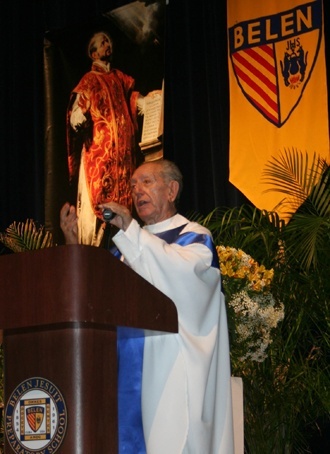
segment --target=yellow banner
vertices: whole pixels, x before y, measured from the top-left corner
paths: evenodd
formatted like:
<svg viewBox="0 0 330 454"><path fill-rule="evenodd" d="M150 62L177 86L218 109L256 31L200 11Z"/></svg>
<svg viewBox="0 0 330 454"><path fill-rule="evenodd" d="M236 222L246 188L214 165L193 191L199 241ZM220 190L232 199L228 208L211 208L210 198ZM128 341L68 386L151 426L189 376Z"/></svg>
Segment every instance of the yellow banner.
<svg viewBox="0 0 330 454"><path fill-rule="evenodd" d="M230 182L235 186L259 209L273 210L284 196L276 192L264 192L271 187L262 178L266 164L287 150L295 149L311 155L315 153L329 161L329 143L327 89L324 42L322 0L309 1L299 0L265 0L261 1L249 0L227 0L228 42L230 97Z"/></svg>

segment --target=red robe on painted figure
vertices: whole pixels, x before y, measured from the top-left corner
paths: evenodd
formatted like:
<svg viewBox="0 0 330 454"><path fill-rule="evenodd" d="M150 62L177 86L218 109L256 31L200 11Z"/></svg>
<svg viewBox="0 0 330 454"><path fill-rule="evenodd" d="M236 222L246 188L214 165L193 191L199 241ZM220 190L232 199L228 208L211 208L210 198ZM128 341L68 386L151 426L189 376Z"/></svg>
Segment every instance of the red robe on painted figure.
<svg viewBox="0 0 330 454"><path fill-rule="evenodd" d="M102 220L101 214L97 208L99 204L114 200L131 208L131 199L129 182L135 167L135 154L137 123L137 101L140 94L134 90L134 79L117 69L107 69L106 65L94 62L91 71L84 75L72 93L72 98L68 111L68 159L70 180L74 181L79 177L78 185L77 208L80 224L79 243L99 245L103 233L95 230L92 217L97 224L95 216ZM74 128L69 124L76 94L79 96L77 105L83 115L81 123L75 124Z"/></svg>

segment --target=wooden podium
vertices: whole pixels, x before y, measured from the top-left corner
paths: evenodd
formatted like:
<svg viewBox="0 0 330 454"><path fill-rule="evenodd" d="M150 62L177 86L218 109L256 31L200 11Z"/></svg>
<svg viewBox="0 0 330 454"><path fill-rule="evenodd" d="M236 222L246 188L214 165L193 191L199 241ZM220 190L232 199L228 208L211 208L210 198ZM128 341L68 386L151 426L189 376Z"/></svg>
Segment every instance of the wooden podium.
<svg viewBox="0 0 330 454"><path fill-rule="evenodd" d="M117 367L116 332L118 325L137 329L167 332L177 332L178 326L176 309L172 301L106 250L89 246L71 245L0 256L0 328L4 329L5 405L4 413L5 425L5 452L43 453L48 454L58 452L66 454L114 454L118 453L117 400Z"/></svg>

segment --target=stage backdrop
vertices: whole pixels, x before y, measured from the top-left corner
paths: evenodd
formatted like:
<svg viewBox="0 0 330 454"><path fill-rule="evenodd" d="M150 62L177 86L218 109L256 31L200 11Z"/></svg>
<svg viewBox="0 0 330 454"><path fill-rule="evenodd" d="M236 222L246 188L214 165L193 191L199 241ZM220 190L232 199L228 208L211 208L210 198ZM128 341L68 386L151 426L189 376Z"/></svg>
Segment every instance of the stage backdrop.
<svg viewBox="0 0 330 454"><path fill-rule="evenodd" d="M284 195L276 192L265 192L269 187L263 179L263 173L267 164L281 153L295 149L312 156L314 153L329 160L329 141L327 95L322 0L309 1L305 0L265 0L261 2L250 0L227 0L230 92L230 181L254 204L260 209L273 210ZM284 213L278 213L285 218Z"/></svg>
<svg viewBox="0 0 330 454"><path fill-rule="evenodd" d="M45 226L53 232L56 242L62 242L63 238L59 228L59 210L66 201L76 205L77 184L69 184L66 118L71 92L81 79L91 68L91 60L87 54L87 45L92 34L101 30L109 33L113 41L113 57L110 65L135 79L135 90L145 95L151 91L161 89L164 76L164 42L165 0L160 0L148 3L136 1L127 2L98 16L94 16L78 25L50 31L45 34L44 47L45 106ZM143 117L139 116L135 155L137 163L142 162L151 150L141 151L139 144L142 137Z"/></svg>

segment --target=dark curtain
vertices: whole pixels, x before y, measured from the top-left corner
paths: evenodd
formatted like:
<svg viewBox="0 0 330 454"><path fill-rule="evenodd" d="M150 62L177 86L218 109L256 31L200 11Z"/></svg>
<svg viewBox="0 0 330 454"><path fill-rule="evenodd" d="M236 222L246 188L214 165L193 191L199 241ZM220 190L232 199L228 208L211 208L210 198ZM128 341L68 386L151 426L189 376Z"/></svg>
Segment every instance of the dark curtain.
<svg viewBox="0 0 330 454"><path fill-rule="evenodd" d="M236 206L246 201L243 195L228 182L229 106L226 25L226 0L191 1L187 0L169 0L166 16L165 63L165 157L176 161L184 174L184 190L180 210L185 214L195 211L206 214L217 206ZM51 170L47 164L45 154L45 139L53 132L45 128L45 106L43 49L46 32L58 30L83 23L127 2L110 0L82 2L78 0L31 0L27 2L14 0L2 3L0 17L1 24L2 68L0 72L1 98L1 129L0 140L2 155L1 161L0 230L4 230L12 221L24 221L29 217L44 224L45 218L45 182L52 178ZM329 55L329 4L324 0L327 55Z"/></svg>
<svg viewBox="0 0 330 454"><path fill-rule="evenodd" d="M221 1L197 2L193 5L188 1L172 1L168 10L166 50L166 88L167 92L165 122L165 148L167 156L178 164L183 172L185 185L182 207L184 211L197 211L205 214L217 206L234 206L242 203L246 200L228 181L229 171L228 167L229 161L228 151L229 143L229 98L226 33L226 0Z"/></svg>

